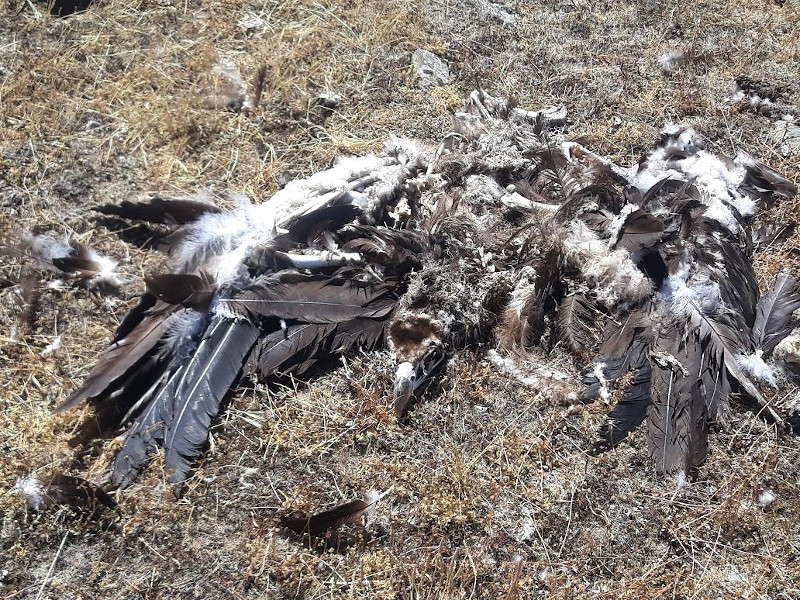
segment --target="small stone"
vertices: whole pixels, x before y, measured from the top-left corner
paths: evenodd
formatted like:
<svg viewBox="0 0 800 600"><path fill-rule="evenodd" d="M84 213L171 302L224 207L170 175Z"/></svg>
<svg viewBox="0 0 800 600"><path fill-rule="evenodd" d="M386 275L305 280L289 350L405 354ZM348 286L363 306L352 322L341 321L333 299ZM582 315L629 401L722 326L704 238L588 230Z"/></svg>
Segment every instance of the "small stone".
<svg viewBox="0 0 800 600"><path fill-rule="evenodd" d="M492 20L507 26L511 26L517 24L517 18L512 6L507 0L475 0L479 9L481 17Z"/></svg>
<svg viewBox="0 0 800 600"><path fill-rule="evenodd" d="M412 56L412 65L415 69L418 80L418 86L423 89L441 86L447 85L451 82L449 68L446 62L434 54L424 49L417 49Z"/></svg>
<svg viewBox="0 0 800 600"><path fill-rule="evenodd" d="M789 371L794 374L800 376L800 328L797 328L788 336L781 341L775 348L773 352L773 357Z"/></svg>
<svg viewBox="0 0 800 600"><path fill-rule="evenodd" d="M780 151L784 156L795 155L800 155L800 125L788 119L782 119L774 123L773 137L776 142L780 144Z"/></svg>
<svg viewBox="0 0 800 600"><path fill-rule="evenodd" d="M247 33L257 30L264 30L266 27L266 23L262 17L253 12L249 11L237 21L237 25Z"/></svg>
<svg viewBox="0 0 800 600"><path fill-rule="evenodd" d="M283 171L278 177L277 181L279 188L283 189L286 185L292 181L297 177L296 173L289 171Z"/></svg>

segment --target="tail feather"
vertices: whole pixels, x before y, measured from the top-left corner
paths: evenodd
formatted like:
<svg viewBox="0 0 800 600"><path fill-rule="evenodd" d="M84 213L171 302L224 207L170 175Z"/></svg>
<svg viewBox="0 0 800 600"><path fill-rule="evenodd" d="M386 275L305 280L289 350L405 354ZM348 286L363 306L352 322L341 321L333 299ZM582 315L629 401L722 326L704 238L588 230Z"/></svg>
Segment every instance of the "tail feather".
<svg viewBox="0 0 800 600"><path fill-rule="evenodd" d="M657 469L664 473L683 472L688 475L703 463L707 452L707 405L701 394L696 372L701 353L699 341L691 338L684 342L679 335L680 328L675 328L656 343L657 353L652 361L651 400L647 415L651 458Z"/></svg>

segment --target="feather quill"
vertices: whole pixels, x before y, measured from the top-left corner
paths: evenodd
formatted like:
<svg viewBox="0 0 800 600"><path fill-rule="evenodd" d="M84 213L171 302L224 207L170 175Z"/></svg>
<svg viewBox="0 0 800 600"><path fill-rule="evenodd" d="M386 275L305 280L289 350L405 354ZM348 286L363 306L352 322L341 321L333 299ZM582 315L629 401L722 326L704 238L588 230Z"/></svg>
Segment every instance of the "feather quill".
<svg viewBox="0 0 800 600"><path fill-rule="evenodd" d="M229 300L224 301L230 309L244 314L302 320L307 323L337 323L359 318L384 318L390 313L397 300L391 295L392 285L368 285L356 280L318 275L307 276L290 273L264 279L249 286Z"/></svg>

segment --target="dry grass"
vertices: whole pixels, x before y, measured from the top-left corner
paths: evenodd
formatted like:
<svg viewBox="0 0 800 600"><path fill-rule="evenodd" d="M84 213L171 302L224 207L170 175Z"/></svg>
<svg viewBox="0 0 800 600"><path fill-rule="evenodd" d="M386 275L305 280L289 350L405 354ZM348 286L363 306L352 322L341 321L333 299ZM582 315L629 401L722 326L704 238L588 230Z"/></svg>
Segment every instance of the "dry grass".
<svg viewBox="0 0 800 600"><path fill-rule="evenodd" d="M569 133L599 152L629 162L651 143L665 120L692 123L722 152L742 145L797 182L800 157L780 155L770 119L723 101L740 73L784 87L788 104L800 100L800 12L797 6L760 0L695 2L677 9L657 2L491 2L487 0L267 1L100 0L88 13L62 20L51 18L41 5L14 0L0 17L0 236L13 238L22 228L70 235L119 259L128 282L121 298L106 300L76 289L44 292L37 322L22 341L14 340L20 265L0 265L0 452L0 482L4 489L32 469L61 467L98 477L115 444L106 442L79 456L66 443L79 415L51 416L49 410L78 383L158 261L96 223L88 207L147 190L178 192L236 189L261 199L274 190L283 172L305 175L324 166L338 153L374 150L391 133L436 141L448 130L450 112L474 85L517 97L527 107L564 102L573 121ZM468 598L579 597L800 597L799 445L737 406L729 427L713 435L710 461L683 494L650 471L641 433L609 455L594 459L585 454L605 407L561 407L539 393L502 379L478 356L457 356L439 393L418 404L406 423L398 424L391 413L389 358L378 352L331 365L313 384L289 381L239 392L214 430L212 446L179 502L171 497L158 463L120 497L120 512L97 521L78 518L65 510L38 515L26 511L17 496L1 496L0 592L10 598L36 598L65 536L67 540L41 596L65 598L284 597ZM393 485L367 529L348 547L319 551L276 527L277 515L323 507ZM263 65L267 73L261 103L247 114L208 108L203 98L215 84L209 70L219 57L234 60L248 82ZM408 57L421 46L449 60L454 84L425 93L415 87ZM762 287L779 268L800 267L797 240L756 258ZM703 57L667 75L656 65L659 53L689 49ZM327 118L315 107L316 96L326 90L343 95L342 105ZM800 219L798 201L777 206L765 220ZM246 33L236 22L249 11L262 18L262 26ZM63 349L47 358L40 351L58 335ZM515 25L491 15L504 5L516 15ZM763 509L756 497L769 488L778 500Z"/></svg>

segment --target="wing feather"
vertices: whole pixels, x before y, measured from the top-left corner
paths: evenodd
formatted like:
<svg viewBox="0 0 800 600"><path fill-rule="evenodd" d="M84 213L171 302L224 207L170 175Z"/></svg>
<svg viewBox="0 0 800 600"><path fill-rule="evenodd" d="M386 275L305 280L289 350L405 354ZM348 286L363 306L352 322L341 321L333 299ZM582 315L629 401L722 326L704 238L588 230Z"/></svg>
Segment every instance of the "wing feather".
<svg viewBox="0 0 800 600"><path fill-rule="evenodd" d="M779 343L794 329L793 314L800 306L800 286L794 277L786 273L781 273L777 276L774 286L759 300L753 332L755 346L768 356L778 343Z"/></svg>
<svg viewBox="0 0 800 600"><path fill-rule="evenodd" d="M318 275L307 276L297 274L280 276L277 280L271 278L249 286L230 300L226 302L232 310L246 314L299 320L306 323L339 323L358 318L382 318L387 316L395 306L396 300L392 293L393 286L383 284L375 285L362 283L356 280Z"/></svg>
<svg viewBox="0 0 800 600"><path fill-rule="evenodd" d="M93 398L99 396L113 383L122 376L156 347L173 322L178 318L177 308L161 303L155 305L150 313L122 339L113 342L106 350L80 387L71 394L55 409L55 413L62 413L76 406L85 398Z"/></svg>
<svg viewBox="0 0 800 600"><path fill-rule="evenodd" d="M103 214L115 216L128 220L137 220L163 224L180 225L192 222L207 214L218 213L222 212L220 208L208 202L189 198L176 198L156 196L146 200L136 201L125 200L119 204L107 204L96 207L94 210Z"/></svg>
<svg viewBox="0 0 800 600"><path fill-rule="evenodd" d="M223 397L237 380L259 335L259 329L249 321L215 317L193 355L184 368L181 380L176 389L174 410L171 420L167 423L165 444L166 456L166 468L169 474L170 481L178 483L184 480L191 466L191 461L199 452L207 441L211 420L219 413Z"/></svg>

